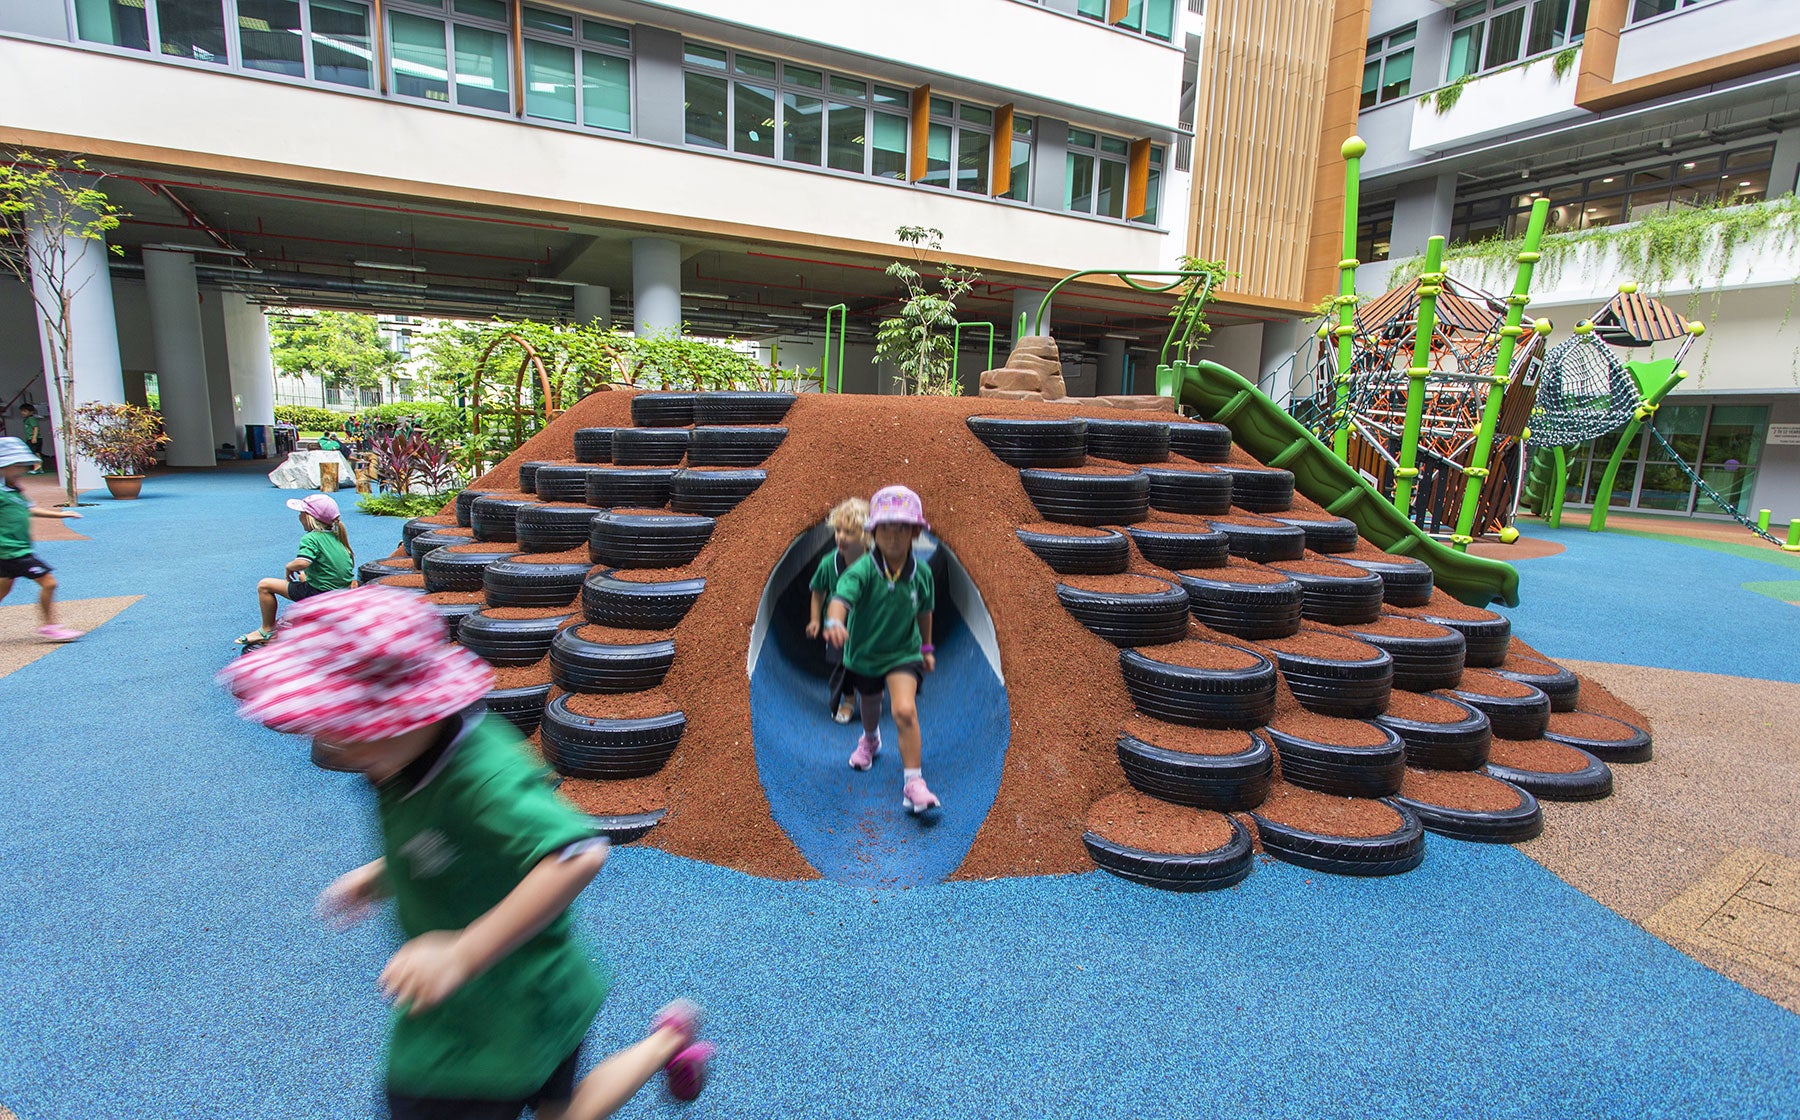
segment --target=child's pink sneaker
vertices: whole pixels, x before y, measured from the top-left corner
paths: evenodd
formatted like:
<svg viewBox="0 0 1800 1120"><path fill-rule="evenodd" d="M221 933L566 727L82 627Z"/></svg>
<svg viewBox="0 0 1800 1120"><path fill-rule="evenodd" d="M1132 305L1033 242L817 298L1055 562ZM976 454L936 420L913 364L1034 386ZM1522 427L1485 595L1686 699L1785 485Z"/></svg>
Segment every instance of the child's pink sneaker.
<svg viewBox="0 0 1800 1120"><path fill-rule="evenodd" d="M652 1034L667 1027L673 1029L680 1034L682 1041L678 1051L691 1046L697 1036L702 1014L698 1005L686 999L678 999L666 1005L654 1016L651 1026Z"/></svg>
<svg viewBox="0 0 1800 1120"><path fill-rule="evenodd" d="M45 642L62 643L76 640L84 636L84 632L59 625L46 625L39 628L37 632L38 637Z"/></svg>
<svg viewBox="0 0 1800 1120"><path fill-rule="evenodd" d="M665 1068L665 1082L670 1096L680 1102L689 1102L698 1097L706 1083L709 1062L717 1052L711 1043L700 1042L687 1047L677 1054Z"/></svg>
<svg viewBox="0 0 1800 1120"><path fill-rule="evenodd" d="M878 732L873 734L865 732L859 737L858 744L847 762L850 767L860 771L868 770L879 753L881 745Z"/></svg>
<svg viewBox="0 0 1800 1120"><path fill-rule="evenodd" d="M916 815L940 806L940 801L928 788L922 777L911 777L903 785L903 806Z"/></svg>

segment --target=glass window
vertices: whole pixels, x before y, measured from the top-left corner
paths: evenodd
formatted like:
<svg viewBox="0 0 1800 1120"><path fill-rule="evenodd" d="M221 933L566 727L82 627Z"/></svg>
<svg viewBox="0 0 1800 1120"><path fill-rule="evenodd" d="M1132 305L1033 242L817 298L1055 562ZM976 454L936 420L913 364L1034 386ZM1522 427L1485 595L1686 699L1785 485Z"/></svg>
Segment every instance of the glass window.
<svg viewBox="0 0 1800 1120"><path fill-rule="evenodd" d="M1029 202L1031 197L1030 188L1034 124L1033 119L1015 116L1011 141L1011 164L1009 188L1004 197L1023 202Z"/></svg>
<svg viewBox="0 0 1800 1120"><path fill-rule="evenodd" d="M834 170L858 173L865 172L865 123L867 112L862 106L833 103L829 109L828 166Z"/></svg>
<svg viewBox="0 0 1800 1120"><path fill-rule="evenodd" d="M148 50L149 42L146 4L141 0L76 0L75 9L77 37L84 41L137 50Z"/></svg>
<svg viewBox="0 0 1800 1120"><path fill-rule="evenodd" d="M576 53L572 47L546 43L528 38L524 44L526 112L529 117L572 123L577 120L576 89Z"/></svg>
<svg viewBox="0 0 1800 1120"><path fill-rule="evenodd" d="M449 101L448 64L443 21L397 11L390 13L390 53L392 57L394 92L399 95L445 102Z"/></svg>
<svg viewBox="0 0 1800 1120"><path fill-rule="evenodd" d="M967 129L960 129L957 138L957 189L973 193L986 194L988 189L992 141L990 134Z"/></svg>
<svg viewBox="0 0 1800 1120"><path fill-rule="evenodd" d="M1077 10L1079 15L1089 18L1104 21L1107 15L1108 0L1078 0Z"/></svg>
<svg viewBox="0 0 1800 1120"><path fill-rule="evenodd" d="M1145 211L1143 215L1135 220L1151 225L1156 225L1158 220L1160 190L1165 156L1164 148L1153 146L1150 151L1149 168L1146 185Z"/></svg>
<svg viewBox="0 0 1800 1120"><path fill-rule="evenodd" d="M1767 406L1721 405L1712 407L1699 466L1699 474L1724 500L1740 510L1751 500L1767 424ZM1702 495L1698 502L1698 511L1705 513L1725 513L1716 503Z"/></svg>
<svg viewBox="0 0 1800 1120"><path fill-rule="evenodd" d="M582 24L583 38L590 42L602 45L612 46L628 50L631 46L631 35L629 29L614 25L583 19Z"/></svg>
<svg viewBox="0 0 1800 1120"><path fill-rule="evenodd" d="M862 99L868 95L868 84L858 79L853 79L833 74L830 80L830 91L835 97Z"/></svg>
<svg viewBox="0 0 1800 1120"><path fill-rule="evenodd" d="M1163 41L1171 41L1173 32L1175 15L1175 0L1149 0L1146 10L1144 29L1146 34Z"/></svg>
<svg viewBox="0 0 1800 1120"><path fill-rule="evenodd" d="M985 127L991 127L993 123L993 114L991 110L977 107L965 103L958 106L958 114L961 121Z"/></svg>
<svg viewBox="0 0 1800 1120"><path fill-rule="evenodd" d="M775 156L775 99L772 89L742 82L734 83L733 115L733 150L741 154L771 158Z"/></svg>
<svg viewBox="0 0 1800 1120"><path fill-rule="evenodd" d="M1629 22L1635 23L1691 7L1706 0L1633 0L1629 15Z"/></svg>
<svg viewBox="0 0 1800 1120"><path fill-rule="evenodd" d="M224 20L221 0L156 0L161 54L220 64L228 63Z"/></svg>
<svg viewBox="0 0 1800 1120"><path fill-rule="evenodd" d="M373 89L372 47L369 10L357 0L309 0L313 71L316 80L363 89Z"/></svg>
<svg viewBox="0 0 1800 1120"><path fill-rule="evenodd" d="M631 130L631 105L630 60L621 57L585 50L582 54L583 122L590 127L625 132Z"/></svg>
<svg viewBox="0 0 1800 1120"><path fill-rule="evenodd" d="M773 61L741 54L736 54L733 70L741 75L772 82L776 76L776 65Z"/></svg>
<svg viewBox="0 0 1800 1120"><path fill-rule="evenodd" d="M1523 59L1558 50L1581 40L1585 33L1589 0L1477 0L1454 9L1450 56L1445 79L1450 83L1468 75L1509 66Z"/></svg>
<svg viewBox="0 0 1800 1120"><path fill-rule="evenodd" d="M1644 464L1638 488L1637 508L1686 512L1690 510L1693 485L1687 473L1669 459L1661 444L1653 438L1646 441ZM1707 410L1705 405L1664 404L1656 415L1653 425L1685 463L1692 464L1697 461Z"/></svg>
<svg viewBox="0 0 1800 1120"><path fill-rule="evenodd" d="M821 71L791 66L783 66L783 79L785 83L810 89L823 89L824 77Z"/></svg>
<svg viewBox="0 0 1800 1120"><path fill-rule="evenodd" d="M934 122L929 125L926 159L926 173L921 181L927 185L947 188L950 184L951 151L953 140L953 130L950 125Z"/></svg>
<svg viewBox="0 0 1800 1120"><path fill-rule="evenodd" d="M1484 68L1489 69L1500 67L1518 60L1521 55L1525 8L1517 7L1495 15L1488 26L1486 53L1484 59Z"/></svg>
<svg viewBox="0 0 1800 1120"><path fill-rule="evenodd" d="M903 180L907 177L907 147L910 124L907 118L885 113L874 113L870 174L879 177Z"/></svg>
<svg viewBox="0 0 1800 1120"><path fill-rule="evenodd" d="M504 22L509 19L508 4L501 0L454 0L453 9L456 14L465 15L497 22Z"/></svg>
<svg viewBox="0 0 1800 1120"><path fill-rule="evenodd" d="M876 85L873 89L873 102L877 105L888 105L910 107L910 92L900 89Z"/></svg>
<svg viewBox="0 0 1800 1120"><path fill-rule="evenodd" d="M456 99L459 104L499 112L511 111L510 84L511 63L508 34L456 23L454 28L456 83Z"/></svg>
<svg viewBox="0 0 1800 1120"><path fill-rule="evenodd" d="M1453 31L1446 80L1452 82L1477 72L1480 68L1481 47L1483 28L1480 24L1470 27L1459 28Z"/></svg>
<svg viewBox="0 0 1800 1120"><path fill-rule="evenodd" d="M239 51L243 66L248 69L294 77L304 77L304 43L300 0L238 0Z"/></svg>
<svg viewBox="0 0 1800 1120"><path fill-rule="evenodd" d="M1072 147L1093 148L1096 144L1096 137L1094 133L1080 130L1070 129L1068 136L1068 145Z"/></svg>
<svg viewBox="0 0 1800 1120"><path fill-rule="evenodd" d="M723 49L688 42L684 49L684 64L691 66L697 66L724 71L727 67L727 52Z"/></svg>
<svg viewBox="0 0 1800 1120"><path fill-rule="evenodd" d="M1096 158L1090 153L1071 150L1067 153L1066 171L1065 209L1078 212L1091 213L1093 208L1093 181Z"/></svg>
<svg viewBox="0 0 1800 1120"><path fill-rule="evenodd" d="M782 137L783 160L819 167L822 158L824 102L818 97L787 91L783 96Z"/></svg>
<svg viewBox="0 0 1800 1120"><path fill-rule="evenodd" d="M1379 103L1406 97L1410 95L1414 53L1412 45L1416 39L1416 24L1409 25L1369 41L1365 49L1365 63L1359 108L1368 108Z"/></svg>
<svg viewBox="0 0 1800 1120"><path fill-rule="evenodd" d="M690 72L685 77L685 142L691 145L722 150L728 147L727 105L728 83L724 78Z"/></svg>
<svg viewBox="0 0 1800 1120"><path fill-rule="evenodd" d="M525 5L522 10L522 25L528 31L540 31L561 36L574 36L574 17L567 13L550 11Z"/></svg>
<svg viewBox="0 0 1800 1120"><path fill-rule="evenodd" d="M1108 217L1123 218L1125 209L1128 177L1126 163L1102 158L1099 162L1095 213Z"/></svg>

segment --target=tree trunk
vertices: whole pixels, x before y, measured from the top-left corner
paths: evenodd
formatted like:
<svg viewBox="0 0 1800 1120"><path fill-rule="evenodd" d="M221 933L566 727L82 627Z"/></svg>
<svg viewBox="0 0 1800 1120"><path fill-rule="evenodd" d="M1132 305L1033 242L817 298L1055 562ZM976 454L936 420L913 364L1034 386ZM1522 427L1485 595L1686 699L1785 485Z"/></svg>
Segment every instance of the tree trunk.
<svg viewBox="0 0 1800 1120"><path fill-rule="evenodd" d="M59 320L52 329L57 341L59 369L54 371L61 413L61 431L57 451L65 483L66 505L72 509L78 504L77 459L74 451L75 411L74 375L72 357L72 295L63 291L59 296Z"/></svg>

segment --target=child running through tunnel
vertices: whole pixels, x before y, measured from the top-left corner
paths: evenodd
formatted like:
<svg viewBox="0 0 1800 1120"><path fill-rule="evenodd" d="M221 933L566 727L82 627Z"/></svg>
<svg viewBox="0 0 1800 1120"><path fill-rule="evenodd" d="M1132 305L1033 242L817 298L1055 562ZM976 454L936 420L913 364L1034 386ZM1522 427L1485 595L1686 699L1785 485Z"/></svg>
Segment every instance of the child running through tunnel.
<svg viewBox="0 0 1800 1120"><path fill-rule="evenodd" d="M494 672L478 656L450 642L437 611L422 595L372 585L310 600L290 611L276 639L219 674L240 702L240 715L280 732L310 736L312 760L324 769L361 773L373 787L383 855L337 878L318 898L319 914L344 926L361 921L388 897L406 939L379 974L379 989L394 1006L386 1063L386 1102L392 1120L515 1120L528 1107L539 1120L591 1120L612 1115L661 1069L672 1096L691 1101L701 1089L713 1047L697 1040L699 1010L682 1000L664 1007L643 1039L606 1059L577 1082L581 1043L608 992L608 980L572 932L571 904L607 862L608 845L591 820L560 801L511 723L482 709Z"/></svg>
<svg viewBox="0 0 1800 1120"><path fill-rule="evenodd" d="M881 749L879 726L883 691L887 691L899 737L903 771L902 805L916 815L941 804L926 784L922 772L922 740L916 702L925 674L935 670L935 652L931 642L934 584L930 568L916 562L911 546L928 527L918 495L904 486L889 486L874 494L865 527L874 536L875 548L847 568L833 591L824 627L827 642L842 647L846 681L859 697L863 731L848 763L853 769L868 770Z"/></svg>
<svg viewBox="0 0 1800 1120"><path fill-rule="evenodd" d="M865 527L869 512L869 502L860 498L851 498L838 503L828 514L827 522L834 531L836 548L819 562L810 583L810 617L805 632L808 639L821 637L822 614L842 574L868 551L871 540ZM848 724L855 717L851 691L846 686L841 647L826 641L826 657L833 667L830 677L828 707L837 723Z"/></svg>

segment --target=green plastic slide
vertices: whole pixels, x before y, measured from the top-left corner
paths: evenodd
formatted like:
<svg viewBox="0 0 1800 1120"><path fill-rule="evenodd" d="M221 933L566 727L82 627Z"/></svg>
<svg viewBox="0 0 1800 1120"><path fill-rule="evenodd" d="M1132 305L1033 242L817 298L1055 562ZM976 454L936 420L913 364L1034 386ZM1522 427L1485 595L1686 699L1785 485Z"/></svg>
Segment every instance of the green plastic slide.
<svg viewBox="0 0 1800 1120"><path fill-rule="evenodd" d="M1314 435L1238 374L1211 361L1179 363L1158 369L1158 393L1172 395L1205 418L1228 426L1236 443L1265 465L1293 471L1298 491L1333 514L1357 523L1361 536L1389 553L1416 558L1432 567L1436 585L1466 604L1483 607L1496 600L1510 607L1519 605L1518 574L1510 564L1454 551L1425 534Z"/></svg>

